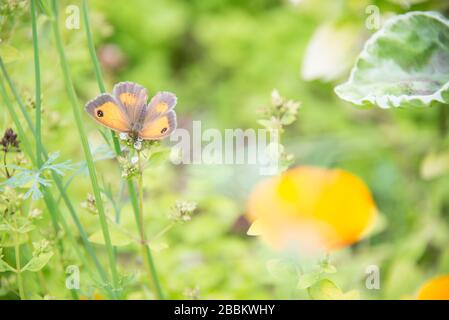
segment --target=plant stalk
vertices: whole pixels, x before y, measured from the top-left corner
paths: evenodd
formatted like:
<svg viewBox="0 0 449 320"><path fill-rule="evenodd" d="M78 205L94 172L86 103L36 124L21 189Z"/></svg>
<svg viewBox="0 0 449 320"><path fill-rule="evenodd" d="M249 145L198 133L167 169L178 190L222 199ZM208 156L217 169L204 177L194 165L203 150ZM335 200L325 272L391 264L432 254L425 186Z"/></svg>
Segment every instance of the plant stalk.
<svg viewBox="0 0 449 320"><path fill-rule="evenodd" d="M92 259L103 282L108 282L108 277L104 269L101 265L90 242L88 241L87 234L82 225L79 219L71 201L66 192L61 179L56 173L52 172L52 177L75 224L85 247L91 259ZM76 240L66 222L64 216L60 214L52 194L45 188L43 189L44 199L48 208L53 222L59 217L59 221L63 227L65 233L68 237L82 263L88 267L88 264L84 256L80 251L76 242ZM35 130L30 117L20 96L5 67L0 56L0 67L20 108L25 119L34 137L35 137ZM14 110L8 97L2 82L0 78L0 92L4 99L9 112L19 132L20 139L26 146L29 145L27 137L24 132L17 115ZM31 159L33 164L36 162L29 148L24 148L25 151ZM42 154L45 160L48 160L48 155L43 145L42 147ZM86 269L92 277L92 274L89 268Z"/></svg>
<svg viewBox="0 0 449 320"><path fill-rule="evenodd" d="M15 255L16 265L17 283L19 291L19 295L21 300L26 300L26 296L25 294L22 276L20 252L20 240L17 231L14 231L15 246ZM17 230L17 221L15 221L15 227Z"/></svg>
<svg viewBox="0 0 449 320"><path fill-rule="evenodd" d="M449 105L441 103L437 104L438 109L438 113L439 131L441 138L445 139L444 138L446 137L449 130L449 109L448 111Z"/></svg>
<svg viewBox="0 0 449 320"><path fill-rule="evenodd" d="M42 160L41 153L42 147L41 124L41 81L40 68L39 47L37 27L36 16L37 15L36 8L36 0L31 0L30 12L31 16L32 26L33 50L34 54L35 80L35 125L36 147L36 156L37 164L39 168L42 164Z"/></svg>
<svg viewBox="0 0 449 320"><path fill-rule="evenodd" d="M138 158L139 173L137 181L138 185L138 190L139 208L138 212L140 217L136 217L136 221L138 221L138 225L140 232L141 243L141 247L142 255L146 258L144 262L149 276L151 278L155 288L157 295L159 299L164 299L164 296L161 287L158 275L157 274L156 267L152 258L151 252L148 245L145 230L144 221L143 198L143 169L141 153L140 151L137 152Z"/></svg>
<svg viewBox="0 0 449 320"><path fill-rule="evenodd" d="M106 93L106 88L102 74L100 64L96 52L90 25L88 4L88 0L82 0L82 7L83 21L85 26L90 56L93 63L98 86L101 93ZM141 240L146 238L145 232L142 221L143 212L139 207L136 190L132 180L128 180L128 189L137 225L141 233ZM162 290L160 286L157 271L151 253L150 248L146 245L142 247L142 254L144 258L148 270L149 268L150 275L155 285L157 294L160 300L164 298ZM121 151L120 144L114 132L110 130L111 135L115 152L117 156L121 155ZM142 240L142 244L146 242Z"/></svg>
<svg viewBox="0 0 449 320"><path fill-rule="evenodd" d="M58 23L58 9L57 0L52 0L52 6L53 14L52 21L55 40L60 62L66 88L69 98L84 153L94 195L95 199L104 240L108 256L109 264L112 276L112 286L115 292L117 292L119 284L119 279L114 251L112 244L102 199L92 155L84 128L78 101L70 74L68 63L66 58Z"/></svg>

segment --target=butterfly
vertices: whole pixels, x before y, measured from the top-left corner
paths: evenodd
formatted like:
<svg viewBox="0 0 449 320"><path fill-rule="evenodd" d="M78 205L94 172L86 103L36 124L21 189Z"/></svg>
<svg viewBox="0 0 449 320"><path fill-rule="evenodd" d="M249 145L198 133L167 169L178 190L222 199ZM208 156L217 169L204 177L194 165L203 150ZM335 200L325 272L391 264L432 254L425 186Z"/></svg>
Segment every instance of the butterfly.
<svg viewBox="0 0 449 320"><path fill-rule="evenodd" d="M157 140L169 136L175 129L177 124L175 111L173 110L177 102L177 98L173 93L167 92L159 92L147 103L148 96L147 91L143 86L132 82L120 82L114 86L112 94L104 93L99 95L87 103L85 107L86 112L95 120L102 125L120 133L125 133L134 138L142 139Z"/></svg>

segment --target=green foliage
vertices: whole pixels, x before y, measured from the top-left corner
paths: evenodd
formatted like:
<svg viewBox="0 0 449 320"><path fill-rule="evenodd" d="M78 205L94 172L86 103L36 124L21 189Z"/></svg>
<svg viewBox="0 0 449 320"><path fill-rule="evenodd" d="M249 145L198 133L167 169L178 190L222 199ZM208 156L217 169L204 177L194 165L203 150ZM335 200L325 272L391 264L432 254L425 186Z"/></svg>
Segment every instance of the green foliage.
<svg viewBox="0 0 449 320"><path fill-rule="evenodd" d="M4 167L16 170L17 174L0 184L0 190L4 190L5 187L9 187L14 188L23 187L28 189L24 195L24 199L28 198L30 195L33 200L37 200L43 197L43 194L40 190L41 187L49 187L51 184L51 180L45 178L45 176L48 172L52 171L57 174L62 176L67 171L73 169L70 160L64 161L65 162L54 163L59 156L57 152L50 155L46 162L38 169L28 169L15 165L7 165Z"/></svg>
<svg viewBox="0 0 449 320"><path fill-rule="evenodd" d="M12 127L19 134L20 149L6 155L0 180L0 297L18 298L17 255L27 298L77 298L64 286L66 265L80 265L81 288L74 293L86 297L154 299L158 291L151 280L155 273L167 298L248 299L334 299L413 298L418 287L432 275L449 273L448 229L449 179L445 118L436 109L366 110L352 108L333 94L334 84L347 78L350 67L355 64L353 81L338 87L337 92L343 100L362 105L397 106L425 106L448 101L445 95L447 78L446 17L449 4L446 0L411 1L381 0L342 1L304 0L296 6L287 1L267 0L248 1L194 0L136 0L126 7L119 1L96 0L79 2L90 19L89 31L83 16L80 29L65 29L65 7L73 2L59 1L59 24L63 49L73 86L68 101L63 78L52 32L51 1L37 1L37 24L41 70L42 168L35 163L36 98L29 1L7 0L0 4L0 57L12 79L2 76L2 103L9 99L17 117L8 112L0 114L2 130ZM114 83L124 80L137 81L149 89L150 95L159 90L175 91L180 101L176 108L180 127L189 129L192 120L201 120L204 128L261 128L282 130L281 168L303 164L343 168L359 176L370 186L383 219L370 236L353 247L331 253L332 263L327 259L296 257L270 249L254 237L247 237L246 198L257 180L262 178L246 167L174 166L168 162L168 145L164 142L134 148L135 141L122 141L118 151L116 134L100 128L84 114L75 122L71 106L81 112L83 104L101 91L110 91ZM87 144L84 151L91 152L104 212L118 271L117 291L112 291L104 235L77 126L80 122L85 129ZM382 20L400 13L368 39L372 31L366 29L367 5L378 5ZM365 268L374 263L381 270L381 290L367 290ZM58 149L61 156L45 163L47 150L51 156ZM44 251L33 247L33 243L50 242ZM416 10L437 10L441 13L417 13ZM402 84L385 81L400 76ZM362 44L368 41L362 54L356 59ZM138 209L141 189L143 210ZM418 96L423 90L430 94L424 98ZM273 88L272 104L266 103ZM141 176L143 188L136 188Z"/></svg>
<svg viewBox="0 0 449 320"><path fill-rule="evenodd" d="M317 300L354 300L359 299L359 295L357 291L352 291L345 293L342 292L340 288L331 281L327 279L324 279L317 282L308 289L308 291L312 299Z"/></svg>

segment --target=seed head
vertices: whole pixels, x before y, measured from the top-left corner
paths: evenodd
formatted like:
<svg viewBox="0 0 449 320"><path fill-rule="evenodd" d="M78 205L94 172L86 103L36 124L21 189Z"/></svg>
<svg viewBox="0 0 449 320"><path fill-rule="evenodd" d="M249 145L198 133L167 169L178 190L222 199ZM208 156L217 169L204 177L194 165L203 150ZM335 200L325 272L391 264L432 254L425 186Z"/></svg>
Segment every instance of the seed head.
<svg viewBox="0 0 449 320"><path fill-rule="evenodd" d="M20 141L17 138L17 136L11 128L7 128L5 132L0 142L0 143L2 147L2 151L7 152L16 152L20 151L19 146Z"/></svg>

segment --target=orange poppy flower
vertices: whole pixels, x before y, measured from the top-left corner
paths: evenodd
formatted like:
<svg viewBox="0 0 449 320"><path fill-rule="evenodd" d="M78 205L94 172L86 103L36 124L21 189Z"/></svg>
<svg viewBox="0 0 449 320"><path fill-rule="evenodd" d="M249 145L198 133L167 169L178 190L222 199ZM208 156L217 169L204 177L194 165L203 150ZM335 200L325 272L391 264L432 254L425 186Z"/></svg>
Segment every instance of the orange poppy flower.
<svg viewBox="0 0 449 320"><path fill-rule="evenodd" d="M432 279L426 282L420 289L418 295L418 300L449 300L449 275L444 275Z"/></svg>
<svg viewBox="0 0 449 320"><path fill-rule="evenodd" d="M372 195L363 181L351 173L337 169L333 170L313 167L299 167L288 170L279 176L267 179L259 183L250 195L248 209L248 217L253 223L247 234L259 235L269 244L276 248L298 249L302 251L328 251L350 245L358 241L374 223L377 211Z"/></svg>

